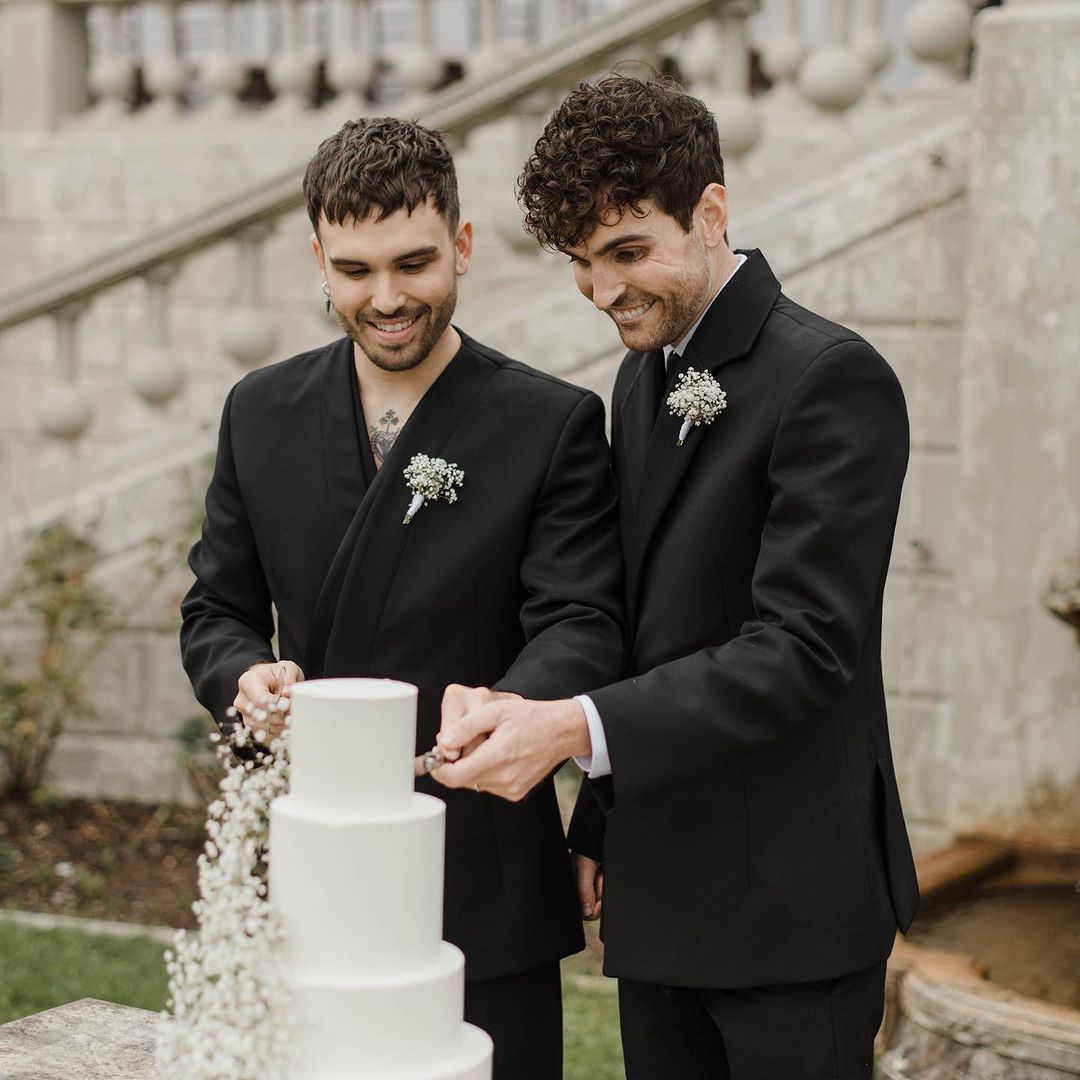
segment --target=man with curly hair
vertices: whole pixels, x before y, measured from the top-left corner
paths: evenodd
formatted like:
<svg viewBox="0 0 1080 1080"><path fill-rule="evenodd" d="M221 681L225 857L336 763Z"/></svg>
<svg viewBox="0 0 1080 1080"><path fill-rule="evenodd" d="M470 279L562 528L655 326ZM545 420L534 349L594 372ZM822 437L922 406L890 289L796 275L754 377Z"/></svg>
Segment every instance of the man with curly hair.
<svg viewBox="0 0 1080 1080"><path fill-rule="evenodd" d="M571 92L549 121L519 181L526 226L546 246L569 255L577 288L612 320L628 351L616 377L611 414L631 631L629 676L586 697L555 702L492 701L482 688L445 706L440 741L452 761L438 773L447 785L475 784L517 800L563 759L574 754L587 772L570 831L585 919L602 910L606 973L618 977L624 1053L630 1080L852 1080L871 1076L873 1040L882 1015L885 966L898 927L906 931L918 906L918 889L891 759L880 656L882 597L909 447L902 390L887 363L863 338L789 301L760 251L730 249L722 154L715 124L704 105L671 83L611 75Z"/></svg>
<svg viewBox="0 0 1080 1080"><path fill-rule="evenodd" d="M460 212L453 159L439 133L394 117L348 122L320 145L304 176L315 276L344 333L336 340L247 375L227 395L202 534L188 560L197 579L183 602L182 654L198 698L219 722L230 705L242 710L307 678L350 676L397 678L418 686L417 753L433 747L444 693L451 683L494 682L503 692L554 698L602 685L621 674L624 649L615 489L598 397L517 362L469 337L452 323L459 280L469 268L474 230ZM465 953L464 1016L494 1039L494 1080L560 1080L562 1055L560 959L584 947L572 869L553 784L549 778L526 806L512 806L477 788L447 792L423 774L416 786L445 800L444 935ZM462 473L456 501L429 499L403 524L412 496L410 474L421 455L451 463ZM411 874L417 852L403 849L401 873ZM364 734L340 753L365 754ZM425 1016L415 1016L416 1038L426 1038Z"/></svg>

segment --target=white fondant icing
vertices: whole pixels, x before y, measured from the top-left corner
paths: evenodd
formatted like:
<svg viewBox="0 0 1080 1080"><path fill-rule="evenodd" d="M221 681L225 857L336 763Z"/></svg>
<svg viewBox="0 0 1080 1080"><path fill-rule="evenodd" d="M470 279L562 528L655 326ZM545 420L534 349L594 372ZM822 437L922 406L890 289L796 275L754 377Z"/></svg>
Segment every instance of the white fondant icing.
<svg viewBox="0 0 1080 1080"><path fill-rule="evenodd" d="M355 977L362 973L407 972L431 965L438 958L442 932L442 904L445 804L432 796L410 793L410 805L404 813L350 821L323 821L289 796L276 799L271 808L270 889L272 901L284 919L287 963L298 976L330 980Z"/></svg>
<svg viewBox="0 0 1080 1080"><path fill-rule="evenodd" d="M354 817L366 811L394 812L408 807L412 792L417 688L400 681L372 679L328 679L299 683L292 689L290 794L298 803L327 816Z"/></svg>
<svg viewBox="0 0 1080 1080"><path fill-rule="evenodd" d="M292 979L298 1028L299 1056L320 1075L335 1076L362 1065L367 1071L396 1076L395 1068L433 1068L459 1051L462 1039L464 959L459 949L443 942L436 962L427 970L405 978L393 977L336 982L314 982L304 979Z"/></svg>
<svg viewBox="0 0 1080 1080"><path fill-rule="evenodd" d="M297 1020L297 1052L289 1080L491 1080L492 1045L486 1033L463 1022L464 960L459 950L441 940L445 805L438 799L413 792L416 688L387 680L334 679L312 681L295 686L291 715L291 789L271 806L270 899L284 921L285 957Z"/></svg>

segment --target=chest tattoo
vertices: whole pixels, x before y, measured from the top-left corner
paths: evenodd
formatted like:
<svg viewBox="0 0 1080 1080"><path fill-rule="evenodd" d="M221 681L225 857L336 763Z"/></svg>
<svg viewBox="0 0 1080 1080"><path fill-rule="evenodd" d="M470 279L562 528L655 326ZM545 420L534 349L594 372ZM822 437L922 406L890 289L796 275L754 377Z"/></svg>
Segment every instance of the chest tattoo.
<svg viewBox="0 0 1080 1080"><path fill-rule="evenodd" d="M369 426L369 440L376 468L381 468L399 433L399 417L393 409L388 409L375 425Z"/></svg>

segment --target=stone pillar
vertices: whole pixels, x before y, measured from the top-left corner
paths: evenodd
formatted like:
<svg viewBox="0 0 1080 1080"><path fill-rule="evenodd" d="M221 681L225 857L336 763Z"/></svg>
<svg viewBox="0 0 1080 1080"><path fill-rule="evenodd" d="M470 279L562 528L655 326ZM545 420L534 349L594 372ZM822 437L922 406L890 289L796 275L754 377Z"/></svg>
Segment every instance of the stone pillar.
<svg viewBox="0 0 1080 1080"><path fill-rule="evenodd" d="M87 102L88 51L85 7L34 0L24 2L2 1L2 51L0 63L0 117L4 130L45 130L55 128L63 117L85 109Z"/></svg>
<svg viewBox="0 0 1080 1080"><path fill-rule="evenodd" d="M1080 29L1080 1L1062 0L989 9L977 19L973 148L966 261L966 314L961 366L961 398L958 605L954 656L956 695L949 816L952 828L1014 828L1053 812L1054 802L1066 800L1080 773L1080 653L1070 628L1044 611L1039 598L1053 569L1080 547L1080 310L1075 287L1080 278Z"/></svg>

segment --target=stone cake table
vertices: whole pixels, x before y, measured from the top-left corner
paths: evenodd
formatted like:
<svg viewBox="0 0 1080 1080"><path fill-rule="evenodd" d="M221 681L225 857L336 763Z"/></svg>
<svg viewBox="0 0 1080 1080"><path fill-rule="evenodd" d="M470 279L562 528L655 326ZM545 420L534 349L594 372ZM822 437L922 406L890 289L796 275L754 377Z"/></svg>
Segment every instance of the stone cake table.
<svg viewBox="0 0 1080 1080"><path fill-rule="evenodd" d="M157 1076L154 1060L156 1025L160 1014L103 1001L87 998L0 1026L0 1076L5 1080L155 1080Z"/></svg>

